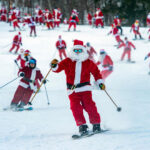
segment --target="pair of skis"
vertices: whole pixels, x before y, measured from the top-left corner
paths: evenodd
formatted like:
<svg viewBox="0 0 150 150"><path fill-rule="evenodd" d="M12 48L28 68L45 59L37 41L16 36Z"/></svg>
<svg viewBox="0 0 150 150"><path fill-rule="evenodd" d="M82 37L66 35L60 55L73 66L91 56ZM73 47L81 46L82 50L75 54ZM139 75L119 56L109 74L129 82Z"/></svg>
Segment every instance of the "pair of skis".
<svg viewBox="0 0 150 150"><path fill-rule="evenodd" d="M4 108L3 107L3 111L9 111L7 110L17 111L15 112L19 111L17 112L24 111L32 111L33 109L33 107L29 106L31 107L23 108L15 108L11 109L10 107Z"/></svg>
<svg viewBox="0 0 150 150"><path fill-rule="evenodd" d="M78 139L94 136L93 135L105 133L105 132L110 131L108 129L104 129L98 132L88 131L88 133L83 135L77 134L72 135L72 139L75 139L73 140Z"/></svg>

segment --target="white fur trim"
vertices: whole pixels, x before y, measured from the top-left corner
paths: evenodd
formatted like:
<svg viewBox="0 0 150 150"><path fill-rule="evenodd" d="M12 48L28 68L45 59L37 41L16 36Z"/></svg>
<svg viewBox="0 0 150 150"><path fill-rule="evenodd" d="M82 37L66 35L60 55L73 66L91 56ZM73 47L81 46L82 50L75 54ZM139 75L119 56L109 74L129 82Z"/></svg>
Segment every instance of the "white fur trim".
<svg viewBox="0 0 150 150"><path fill-rule="evenodd" d="M99 84L104 83L103 79L98 79L96 82Z"/></svg>
<svg viewBox="0 0 150 150"><path fill-rule="evenodd" d="M75 76L74 85L78 84L79 82L80 84L81 77L82 63L83 62L78 62L77 60L75 68Z"/></svg>
<svg viewBox="0 0 150 150"><path fill-rule="evenodd" d="M92 89L91 85L87 85L79 88L75 88L74 90L67 90L67 94L70 95L74 92L77 93L79 92L92 91Z"/></svg>
<svg viewBox="0 0 150 150"><path fill-rule="evenodd" d="M58 63L55 68L52 68L52 71L57 71L58 67Z"/></svg>
<svg viewBox="0 0 150 150"><path fill-rule="evenodd" d="M36 71L39 69L36 68L35 67L32 71L30 79L34 81L36 77ZM37 90L37 87L32 83L28 83L30 84L30 88L35 91Z"/></svg>
<svg viewBox="0 0 150 150"><path fill-rule="evenodd" d="M29 86L29 85L23 82L20 82L19 85L25 88L28 88Z"/></svg>

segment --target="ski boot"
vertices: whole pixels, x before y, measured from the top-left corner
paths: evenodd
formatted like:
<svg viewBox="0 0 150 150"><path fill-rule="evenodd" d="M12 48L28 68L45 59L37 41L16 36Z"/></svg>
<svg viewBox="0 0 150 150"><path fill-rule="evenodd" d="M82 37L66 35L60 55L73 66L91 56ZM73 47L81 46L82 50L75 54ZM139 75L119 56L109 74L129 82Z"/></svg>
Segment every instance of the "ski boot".
<svg viewBox="0 0 150 150"><path fill-rule="evenodd" d="M79 126L79 132L81 135L82 136L89 134L88 133L88 129L87 131L88 127L86 124L82 124L84 125Z"/></svg>
<svg viewBox="0 0 150 150"><path fill-rule="evenodd" d="M101 129L100 124L93 124L93 132L96 133L100 133L101 131Z"/></svg>
<svg viewBox="0 0 150 150"><path fill-rule="evenodd" d="M10 109L12 110L16 110L17 106L17 104L12 102L10 105Z"/></svg>
<svg viewBox="0 0 150 150"><path fill-rule="evenodd" d="M23 111L24 109L25 103L24 102L20 102L20 103L17 108L18 111Z"/></svg>

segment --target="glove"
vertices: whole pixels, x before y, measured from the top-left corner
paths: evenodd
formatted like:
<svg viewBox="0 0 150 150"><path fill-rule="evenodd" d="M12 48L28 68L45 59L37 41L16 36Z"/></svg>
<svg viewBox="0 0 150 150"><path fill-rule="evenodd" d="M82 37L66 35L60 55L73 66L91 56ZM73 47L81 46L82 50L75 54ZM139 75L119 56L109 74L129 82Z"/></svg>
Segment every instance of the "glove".
<svg viewBox="0 0 150 150"><path fill-rule="evenodd" d="M136 48L133 49L136 50Z"/></svg>
<svg viewBox="0 0 150 150"><path fill-rule="evenodd" d="M17 63L17 60L14 60L15 63Z"/></svg>
<svg viewBox="0 0 150 150"><path fill-rule="evenodd" d="M50 68L55 68L57 66L58 62L58 60L57 59L53 59L51 62L50 66L52 67Z"/></svg>
<svg viewBox="0 0 150 150"><path fill-rule="evenodd" d="M143 59L145 60L149 57L147 56Z"/></svg>
<svg viewBox="0 0 150 150"><path fill-rule="evenodd" d="M113 71L113 66L109 66L109 71Z"/></svg>
<svg viewBox="0 0 150 150"><path fill-rule="evenodd" d="M20 43L21 46L24 44Z"/></svg>
<svg viewBox="0 0 150 150"><path fill-rule="evenodd" d="M43 80L43 84L46 84L47 81L45 80Z"/></svg>
<svg viewBox="0 0 150 150"><path fill-rule="evenodd" d="M99 86L101 90L105 90L105 86L102 82L100 85L99 83Z"/></svg>
<svg viewBox="0 0 150 150"><path fill-rule="evenodd" d="M20 74L21 77L24 77L25 75L24 71L23 73L22 71Z"/></svg>
<svg viewBox="0 0 150 150"><path fill-rule="evenodd" d="M25 60L28 61L29 60L27 56L25 56Z"/></svg>

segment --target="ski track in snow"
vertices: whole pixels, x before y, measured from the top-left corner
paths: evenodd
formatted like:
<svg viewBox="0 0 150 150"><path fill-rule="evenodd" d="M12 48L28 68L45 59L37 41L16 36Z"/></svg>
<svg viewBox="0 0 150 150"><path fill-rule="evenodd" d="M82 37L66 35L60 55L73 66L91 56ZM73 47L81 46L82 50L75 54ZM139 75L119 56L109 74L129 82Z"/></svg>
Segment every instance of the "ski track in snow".
<svg viewBox="0 0 150 150"><path fill-rule="evenodd" d="M112 58L114 62L114 72L107 78L106 83L107 91L117 104L122 107L122 112L118 113L116 109L105 93L99 90L93 90L93 98L101 115L102 125L103 128L110 128L109 132L78 140L72 140L71 135L79 132L75 124L71 111L70 112L69 100L67 96L65 78L64 72L57 74L51 72L48 77L47 88L50 101L50 105L48 107L44 87L41 88L41 92L36 96L33 102L34 110L21 112L0 111L0 150L78 150L145 150L149 150L150 144L150 121L149 117L150 111L150 98L149 94L150 84L150 76L148 75L150 58L144 61L144 58L150 50L150 42L147 42L148 35L146 33L149 28L141 28L140 31L145 40L132 41L134 35L129 32L130 28L128 27L123 27L125 36L121 36L122 40L126 35L135 45L137 50L132 50L132 59L137 62L133 64L126 63L126 60L119 62L123 49L117 49L113 46L117 43L112 35L107 36L107 34L110 30L110 27L96 29L86 25L77 26L77 30L82 32L64 32L68 26L62 24L60 27L53 30L44 30L47 28L38 26L37 29L37 38L29 37L29 30L26 26L26 31L22 31L23 44L23 48L31 50L32 56L37 59L37 65L45 76L48 71L50 62L54 57L59 59L58 53L55 47L55 43L58 38L58 35L62 35L62 37L67 43L67 54L72 46L72 40L75 39L83 40L85 43L89 41L98 53L100 49L105 49ZM0 84L1 86L15 78L17 74L17 68L14 64L14 59L18 56L7 53L11 46L5 46L12 42L13 36L18 32L7 32L13 28L8 26L8 24L0 23L0 64L1 72L0 77L1 79ZM0 109L9 106L19 82L19 79L0 90ZM89 128L92 128L88 120L87 114L85 114ZM96 61L99 57L95 57Z"/></svg>

